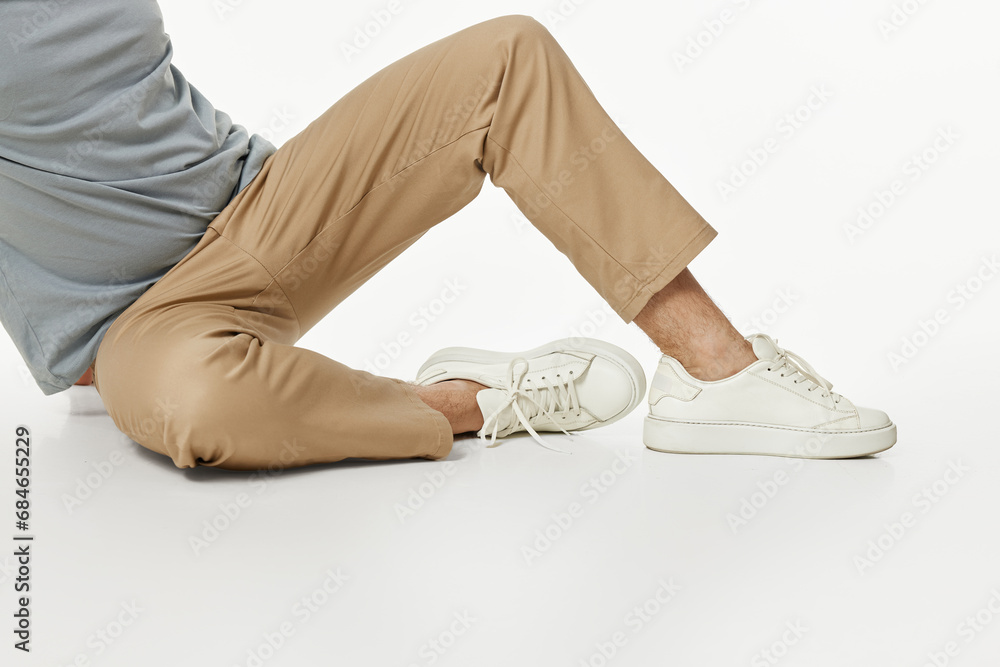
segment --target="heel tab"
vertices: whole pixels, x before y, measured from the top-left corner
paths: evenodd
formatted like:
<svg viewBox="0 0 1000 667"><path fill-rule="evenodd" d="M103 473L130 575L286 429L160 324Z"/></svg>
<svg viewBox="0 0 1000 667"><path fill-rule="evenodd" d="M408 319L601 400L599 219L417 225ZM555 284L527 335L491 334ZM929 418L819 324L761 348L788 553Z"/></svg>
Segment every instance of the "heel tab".
<svg viewBox="0 0 1000 667"><path fill-rule="evenodd" d="M692 400L701 393L701 389L683 379L677 371L673 363L668 362L664 363L664 359L677 363L673 358L664 356L654 375L650 389L649 402L650 406L656 405L663 398L672 398L687 402Z"/></svg>

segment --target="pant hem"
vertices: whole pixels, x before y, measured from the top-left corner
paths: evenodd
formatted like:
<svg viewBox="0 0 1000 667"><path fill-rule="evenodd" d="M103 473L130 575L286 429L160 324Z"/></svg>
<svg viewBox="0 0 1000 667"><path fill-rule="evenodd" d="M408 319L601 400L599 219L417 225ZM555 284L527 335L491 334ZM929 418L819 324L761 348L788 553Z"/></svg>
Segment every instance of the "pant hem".
<svg viewBox="0 0 1000 667"><path fill-rule="evenodd" d="M433 447L419 448L427 453L416 454L416 456L437 460L447 457L451 451L454 439L450 422L443 414L424 403L413 389L411 383L395 378L388 378L402 385L406 390L408 399L416 410L427 418L416 427L423 433L432 430L437 432ZM425 429L424 424L425 420L429 428Z"/></svg>
<svg viewBox="0 0 1000 667"><path fill-rule="evenodd" d="M616 311L626 323L631 323L652 297L667 285L702 252L717 235L717 231L707 223L703 221L697 234L666 263L663 269L648 282L637 290L635 294L620 308Z"/></svg>

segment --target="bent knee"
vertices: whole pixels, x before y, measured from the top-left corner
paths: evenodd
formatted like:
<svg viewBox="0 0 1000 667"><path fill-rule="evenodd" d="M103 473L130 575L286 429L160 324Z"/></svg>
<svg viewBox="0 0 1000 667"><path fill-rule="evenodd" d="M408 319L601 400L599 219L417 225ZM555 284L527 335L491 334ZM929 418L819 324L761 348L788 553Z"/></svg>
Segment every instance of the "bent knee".
<svg viewBox="0 0 1000 667"><path fill-rule="evenodd" d="M119 430L135 442L149 450L169 457L177 468L192 468L202 465L217 465L228 457L225 448L221 446L217 431L219 424L205 404L198 405L196 401L153 398L136 405L130 411L113 414L112 418Z"/></svg>
<svg viewBox="0 0 1000 667"><path fill-rule="evenodd" d="M487 21L484 25L488 25L490 34L496 39L500 40L509 39L514 41L538 39L551 40L552 36L547 27L531 16L519 14L512 14L498 17Z"/></svg>
<svg viewBox="0 0 1000 667"><path fill-rule="evenodd" d="M119 377L108 373L102 397L110 415L117 428L135 442L152 451L168 456L178 468L192 468L201 465L221 465L231 456L234 440L246 426L248 418L247 410L232 398L239 394L225 373L211 372L203 357L177 354L160 356L161 363L146 362L141 375L129 372Z"/></svg>

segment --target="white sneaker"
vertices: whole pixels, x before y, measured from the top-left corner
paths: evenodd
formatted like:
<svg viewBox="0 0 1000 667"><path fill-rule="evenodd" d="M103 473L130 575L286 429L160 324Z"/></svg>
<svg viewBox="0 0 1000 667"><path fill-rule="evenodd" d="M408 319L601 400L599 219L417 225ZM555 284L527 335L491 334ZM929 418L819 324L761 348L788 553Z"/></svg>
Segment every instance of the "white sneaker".
<svg viewBox="0 0 1000 667"><path fill-rule="evenodd" d="M643 440L647 447L657 451L681 453L754 454L823 459L859 457L886 450L896 442L896 427L883 411L855 407L849 400L831 390L832 386L799 356L781 348L768 335L756 334L747 338L759 360L730 378L712 382L696 380L674 359L664 354L654 375L649 395L650 413L645 419Z"/></svg>
<svg viewBox="0 0 1000 667"><path fill-rule="evenodd" d="M490 387L477 393L477 400L486 422L477 435L485 440L487 434L491 434L490 447L497 445L496 440L519 431L527 431L540 445L555 451L564 451L546 445L536 431L575 431L595 428L615 422L630 413L643 398L646 388L645 375L639 362L625 350L605 342L586 338L561 339L529 351L511 353L456 347L443 349L432 355L418 370L417 384L428 385L451 379L466 379Z"/></svg>

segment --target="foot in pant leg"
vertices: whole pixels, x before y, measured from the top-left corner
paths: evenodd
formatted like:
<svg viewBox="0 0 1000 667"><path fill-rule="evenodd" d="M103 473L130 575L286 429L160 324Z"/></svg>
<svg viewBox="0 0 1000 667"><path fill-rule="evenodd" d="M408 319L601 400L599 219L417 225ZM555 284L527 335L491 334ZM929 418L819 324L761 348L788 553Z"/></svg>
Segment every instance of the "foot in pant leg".
<svg viewBox="0 0 1000 667"><path fill-rule="evenodd" d="M644 443L652 450L680 453L762 454L806 458L845 458L869 455L890 448L896 441L896 427L883 411L855 406L850 400L832 390L832 384L818 374L806 361L762 333L743 338L686 269L670 284L651 298L634 320L663 352L652 382L649 396L650 412L644 424Z"/></svg>

